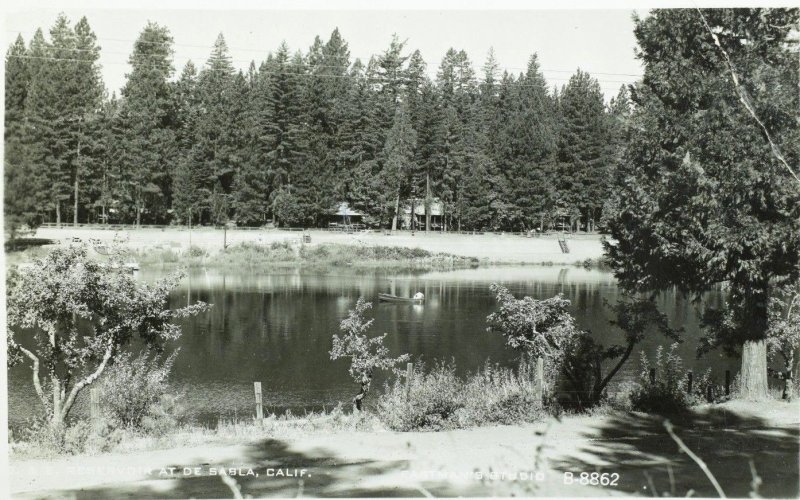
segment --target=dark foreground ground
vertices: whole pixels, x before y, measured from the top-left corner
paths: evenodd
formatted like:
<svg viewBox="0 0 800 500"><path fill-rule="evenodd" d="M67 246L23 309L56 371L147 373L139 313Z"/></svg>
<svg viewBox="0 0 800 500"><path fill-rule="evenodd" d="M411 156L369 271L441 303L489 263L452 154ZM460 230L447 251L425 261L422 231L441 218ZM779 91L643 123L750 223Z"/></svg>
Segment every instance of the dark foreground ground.
<svg viewBox="0 0 800 500"><path fill-rule="evenodd" d="M363 496L593 496L622 495L715 497L716 493L706 476L664 431L663 418L645 415L621 414L569 417L529 426L504 426L436 433L348 432L311 431L299 437L263 436L254 428L252 438L238 444L218 444L49 460L11 460L11 493L14 498L231 498L237 488L244 496ZM798 455L800 451L800 403L772 402L764 403L733 402L699 408L690 415L672 419L678 434L708 465L729 497L749 497L753 487L751 461L760 480L757 492L764 497L798 498ZM581 473L619 474L614 485L580 485ZM210 473L214 467L238 468L235 483ZM537 470L544 474L537 479L533 474Z"/></svg>

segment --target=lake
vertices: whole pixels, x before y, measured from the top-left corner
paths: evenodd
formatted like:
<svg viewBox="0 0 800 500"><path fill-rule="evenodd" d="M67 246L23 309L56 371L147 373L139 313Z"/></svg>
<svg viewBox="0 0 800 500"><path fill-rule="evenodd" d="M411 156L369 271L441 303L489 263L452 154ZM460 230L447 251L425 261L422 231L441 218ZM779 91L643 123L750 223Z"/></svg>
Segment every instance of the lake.
<svg viewBox="0 0 800 500"><path fill-rule="evenodd" d="M620 291L610 272L571 266L503 266L409 275L357 274L350 271L308 274L300 271L266 272L251 271L193 270L171 296L171 308L202 300L215 306L205 314L185 321L171 381L184 394L182 403L191 417L213 426L218 419L254 415L253 381L262 381L265 411L280 413L291 410L294 414L334 407L340 400L347 405L358 389L347 374L347 361L330 361L331 336L360 295L373 302L373 334L388 333L386 343L393 354L407 353L430 364L438 360L454 360L460 373L476 370L488 361L505 366L516 366L520 354L505 347L503 336L486 331L486 318L497 306L488 286L495 281L506 286L518 297L547 298L561 292L570 300L578 324L606 344L622 341L622 335L610 322L613 317L605 303L618 300ZM718 382L722 382L725 369L737 374L739 362L715 351L698 360L695 351L699 334L697 306L681 294L667 293L659 301L659 307L667 314L672 326L684 326L684 340L679 349L687 368L700 372L711 366ZM27 365L9 370L9 419L16 424L35 412L37 401L30 382L30 370ZM621 381L636 379L639 371L639 349L653 355L658 345L668 346L671 341L660 335L652 335L641 344L617 378ZM419 290L426 296L424 305L377 303L377 294L383 291L409 297ZM165 271L143 269L139 277L150 282L164 275ZM372 390L380 391L384 379L378 376ZM719 293L711 293L705 301L719 301Z"/></svg>

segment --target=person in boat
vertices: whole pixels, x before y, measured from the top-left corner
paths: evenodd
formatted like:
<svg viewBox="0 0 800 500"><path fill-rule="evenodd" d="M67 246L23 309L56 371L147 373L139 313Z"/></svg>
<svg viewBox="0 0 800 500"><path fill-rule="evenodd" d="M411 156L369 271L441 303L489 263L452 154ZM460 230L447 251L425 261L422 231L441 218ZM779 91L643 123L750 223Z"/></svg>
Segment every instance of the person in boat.
<svg viewBox="0 0 800 500"><path fill-rule="evenodd" d="M415 300L421 301L424 300L424 294L421 292L417 292L413 297L414 301Z"/></svg>

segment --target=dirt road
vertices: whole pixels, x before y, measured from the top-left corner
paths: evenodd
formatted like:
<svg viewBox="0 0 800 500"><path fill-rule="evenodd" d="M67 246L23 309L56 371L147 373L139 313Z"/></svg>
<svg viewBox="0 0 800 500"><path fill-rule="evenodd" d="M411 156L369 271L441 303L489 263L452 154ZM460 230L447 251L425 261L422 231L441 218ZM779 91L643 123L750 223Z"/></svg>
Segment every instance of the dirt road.
<svg viewBox="0 0 800 500"><path fill-rule="evenodd" d="M354 432L316 433L300 438L262 437L243 445L193 447L87 457L17 461L11 463L11 493L16 498L177 498L232 497L232 487L252 496L480 496L517 494L542 496L671 495L717 496L707 478L664 432L663 419L639 414L621 414L601 417L575 416L529 426L503 426L435 433ZM736 402L702 408L691 415L674 420L677 432L691 449L705 460L729 497L747 497L752 489L751 458L762 482L758 492L764 497L796 497L798 493L798 433L800 405L777 402L754 404ZM220 468L235 469L235 485L228 486L219 473ZM597 480L610 483L593 485L592 472Z"/></svg>

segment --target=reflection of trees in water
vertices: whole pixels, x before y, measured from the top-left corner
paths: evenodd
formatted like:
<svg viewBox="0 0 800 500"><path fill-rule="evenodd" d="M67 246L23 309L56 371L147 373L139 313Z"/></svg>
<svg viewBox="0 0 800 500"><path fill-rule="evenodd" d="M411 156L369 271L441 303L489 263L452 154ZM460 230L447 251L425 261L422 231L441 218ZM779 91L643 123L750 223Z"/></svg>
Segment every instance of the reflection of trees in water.
<svg viewBox="0 0 800 500"><path fill-rule="evenodd" d="M372 332L376 335L388 332L386 343L393 355L407 352L416 357L422 355L426 364L454 358L461 373L479 368L488 358L505 366L515 366L517 355L505 347L501 336L486 331L486 316L496 307L488 285L495 279L506 284L516 296L550 297L561 292L572 301L578 324L604 343L621 342L622 336L608 323L612 316L603 301L615 302L619 293L611 274L577 267L561 268L553 267L531 268L501 267L414 276L339 273L307 274L297 272L263 275L256 270L235 273L193 272L173 296L173 306L203 300L215 306L203 316L186 320L173 379L194 382L192 392L202 391L205 383L226 383L252 387L252 382L259 379L264 386L265 400L277 405L291 396L296 404L314 406L338 393L352 390L345 371L328 359L332 333L360 295L376 303L372 313L376 320ZM698 333L696 309L689 299L674 294L665 294L658 303L673 323L687 325L686 341L680 348L688 367L704 368L713 365L718 373L734 367L716 355L696 361L694 350ZM427 299L423 305L377 303L377 293L388 291L393 278L396 294L410 296L421 290ZM619 376L630 379L638 373L638 351ZM666 340L655 335L642 342L641 348L650 354ZM150 278L159 277L150 270Z"/></svg>

